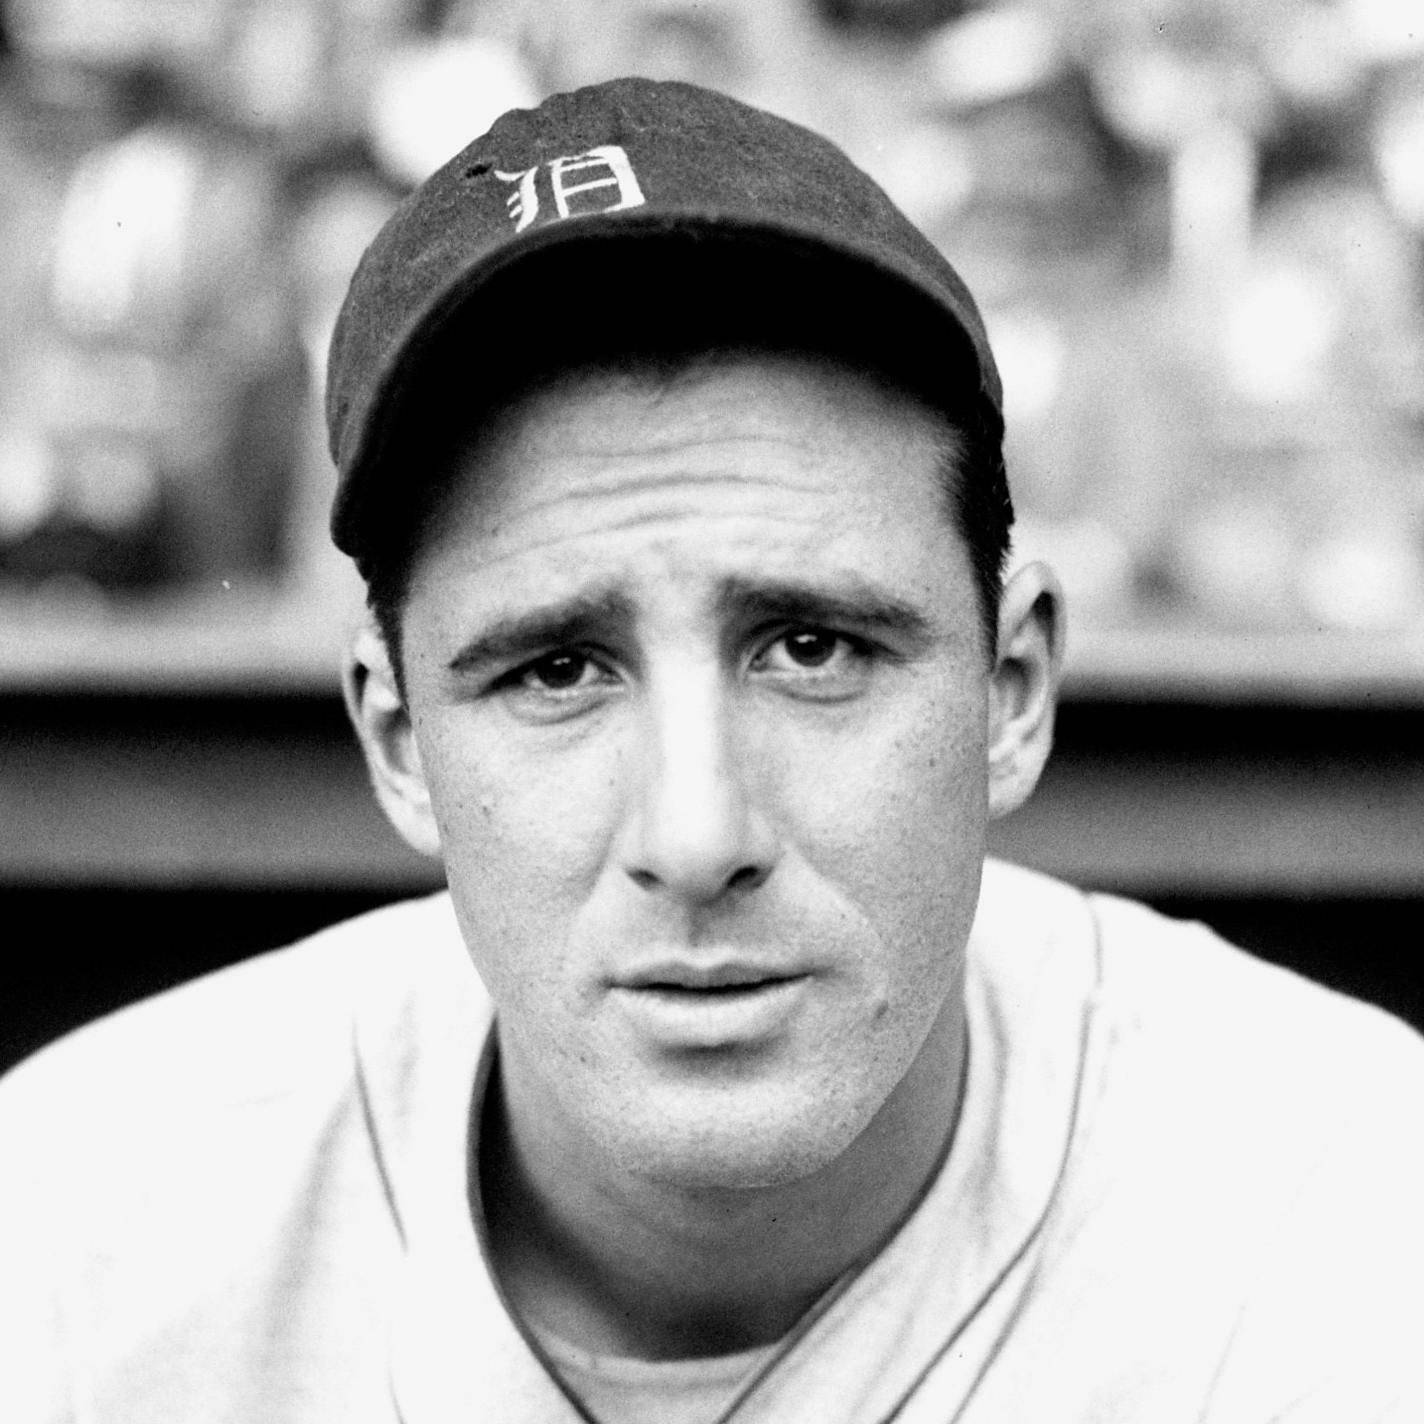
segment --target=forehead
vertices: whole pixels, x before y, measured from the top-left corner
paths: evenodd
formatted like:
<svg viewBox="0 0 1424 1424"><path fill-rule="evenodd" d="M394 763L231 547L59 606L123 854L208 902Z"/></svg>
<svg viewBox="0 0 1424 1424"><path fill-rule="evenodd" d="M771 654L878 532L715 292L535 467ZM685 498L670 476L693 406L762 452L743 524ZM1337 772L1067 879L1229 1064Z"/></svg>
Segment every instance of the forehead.
<svg viewBox="0 0 1424 1424"><path fill-rule="evenodd" d="M796 356L704 362L652 382L632 373L580 372L530 393L485 426L454 460L442 507L414 568L405 608L407 650L421 666L444 667L458 647L491 639L490 628L520 627L522 648L533 624L544 642L571 626L634 629L654 639L719 637L761 608L797 608L797 622L853 613L931 631L958 644L979 637L972 567L942 486L948 436L938 420L907 396L840 367Z"/></svg>
<svg viewBox="0 0 1424 1424"><path fill-rule="evenodd" d="M784 514L802 497L812 518L832 495L845 515L879 524L898 509L938 519L950 508L944 481L960 443L948 422L917 399L878 377L828 357L737 348L672 358L630 358L551 373L529 384L451 441L427 543L435 548L479 534L497 537L509 521L563 503L593 508L598 497L650 493L654 485L685 498L695 490L709 497L709 512L740 495L781 493Z"/></svg>

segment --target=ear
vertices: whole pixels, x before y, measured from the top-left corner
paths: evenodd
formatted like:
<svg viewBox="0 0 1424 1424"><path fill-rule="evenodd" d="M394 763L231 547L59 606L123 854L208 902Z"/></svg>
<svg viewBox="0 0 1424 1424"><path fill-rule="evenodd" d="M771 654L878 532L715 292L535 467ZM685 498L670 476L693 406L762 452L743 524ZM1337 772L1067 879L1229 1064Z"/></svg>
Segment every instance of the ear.
<svg viewBox="0 0 1424 1424"><path fill-rule="evenodd" d="M1030 563L1018 569L1009 580L1001 598L997 658L991 681L989 764L989 812L996 819L1021 806L1034 789L1051 748L1062 657L1064 626L1062 590L1053 572L1042 563Z"/></svg>
<svg viewBox="0 0 1424 1424"><path fill-rule="evenodd" d="M343 660L342 679L346 706L364 754L376 798L397 832L417 852L434 857L441 855L440 839L408 708L400 692L384 639L368 615L350 638Z"/></svg>

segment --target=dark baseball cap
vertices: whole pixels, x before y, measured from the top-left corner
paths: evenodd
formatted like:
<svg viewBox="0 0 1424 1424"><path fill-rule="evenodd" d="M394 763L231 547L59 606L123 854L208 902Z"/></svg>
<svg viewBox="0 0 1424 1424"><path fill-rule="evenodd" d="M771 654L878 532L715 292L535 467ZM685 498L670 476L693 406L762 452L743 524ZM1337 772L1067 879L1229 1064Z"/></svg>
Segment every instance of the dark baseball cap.
<svg viewBox="0 0 1424 1424"><path fill-rule="evenodd" d="M862 278L899 301L862 306L845 342L912 348L920 390L952 385L945 404L973 405L996 440L1002 433L1002 389L983 322L966 285L941 253L836 145L798 125L713 91L682 83L624 78L553 96L534 109L510 111L409 195L373 240L356 269L335 327L327 370L326 416L338 481L332 514L332 538L359 563L392 507L409 500L421 463L392 458L400 414L436 373L446 379L453 361L476 387L496 367L512 326L537 328L552 360L577 327L577 310L550 311L545 277L584 253L617 251L630 302L637 300L638 272L660 258L677 264L690 293L698 284L698 264L735 256L743 271L763 269L764 282L738 282L728 289L762 305L787 272L816 272L821 310L833 321L841 300ZM458 321L461 332L478 333L468 353L453 353L441 339ZM911 308L918 326L912 346L904 331ZM667 288L650 287L652 301L667 306ZM795 349L798 332L786 332L786 346Z"/></svg>

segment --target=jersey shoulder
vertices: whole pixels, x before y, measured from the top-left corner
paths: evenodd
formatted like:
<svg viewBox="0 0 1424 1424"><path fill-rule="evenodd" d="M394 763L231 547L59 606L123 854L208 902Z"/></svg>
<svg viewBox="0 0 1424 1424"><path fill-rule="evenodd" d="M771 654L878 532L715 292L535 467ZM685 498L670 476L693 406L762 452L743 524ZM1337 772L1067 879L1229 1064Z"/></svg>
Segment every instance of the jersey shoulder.
<svg viewBox="0 0 1424 1424"><path fill-rule="evenodd" d="M62 1123L64 1138L81 1139L142 1130L145 1122L163 1122L167 1131L190 1114L209 1118L225 1109L301 1093L349 1072L353 1012L373 977L398 972L399 957L451 936L454 915L444 894L387 906L327 928L293 944L211 973L100 1018L44 1047L0 1078L0 1133L9 1143L40 1140L53 1147Z"/></svg>
<svg viewBox="0 0 1424 1424"><path fill-rule="evenodd" d="M1424 1036L1386 1010L1344 994L1233 945L1204 924L1170 918L1140 903L1112 895L1096 894L1089 897L1098 932L1104 1004L1123 1025L1204 1045L1212 1034L1221 1035L1224 1046L1247 1047L1256 1061L1301 1056L1337 1077L1383 1069L1409 1077L1424 1074ZM1303 1065L1292 1061L1293 1074Z"/></svg>
<svg viewBox="0 0 1424 1424"><path fill-rule="evenodd" d="M1424 1088L1424 1036L1395 1016L1233 946L1205 924L1171 918L1140 902L1111 894L1089 893L1036 872L991 861L976 928L986 980L1018 986L1028 964L1036 981L1045 966L1068 958L1077 968L1074 984L1083 1001L1064 1008L1089 1014L1099 1046L1110 1045L1114 1074L1174 1087L1224 1114L1250 1106L1306 1138L1317 1138L1323 1114L1373 1122L1416 1109Z"/></svg>

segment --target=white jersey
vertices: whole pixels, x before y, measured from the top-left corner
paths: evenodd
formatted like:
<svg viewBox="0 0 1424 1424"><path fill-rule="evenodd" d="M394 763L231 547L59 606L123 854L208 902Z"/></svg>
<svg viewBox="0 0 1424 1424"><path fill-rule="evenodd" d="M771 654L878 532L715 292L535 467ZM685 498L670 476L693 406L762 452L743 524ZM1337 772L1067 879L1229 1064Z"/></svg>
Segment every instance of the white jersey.
<svg viewBox="0 0 1424 1424"><path fill-rule="evenodd" d="M1390 1017L1252 960L1201 929L1003 865L989 865L969 953L969 1076L953 1148L927 1196L885 1249L763 1370L732 1416L737 1424L1026 1424L1417 1424L1424 1419L1424 1041ZM557 1424L582 1417L501 1298L470 1215L467 1168L492 1014L444 895L375 912L113 1016L46 1050L0 1082L0 1419L6 1424L398 1424ZM614 1384L646 1379L645 1400L704 1399L716 1362L692 1373L632 1365Z"/></svg>

